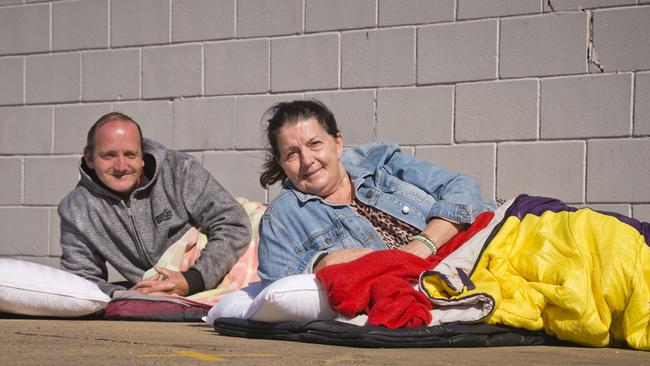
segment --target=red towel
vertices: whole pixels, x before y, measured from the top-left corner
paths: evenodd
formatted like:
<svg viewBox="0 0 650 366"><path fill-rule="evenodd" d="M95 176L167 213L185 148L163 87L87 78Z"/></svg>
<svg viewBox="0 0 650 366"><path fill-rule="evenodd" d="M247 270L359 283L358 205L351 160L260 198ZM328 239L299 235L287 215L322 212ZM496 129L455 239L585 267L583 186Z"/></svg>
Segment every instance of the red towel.
<svg viewBox="0 0 650 366"><path fill-rule="evenodd" d="M431 269L470 238L478 231L487 225L493 216L492 212L480 214L469 229L458 234L442 247L438 253L426 260L400 250L386 250L376 251L350 262L327 267L319 271L316 275L326 289L330 306L339 313L349 317L363 313L368 314L369 323L376 326L382 325L392 329L402 327L418 327L425 326L431 322L431 312L433 305L422 293L414 289L412 284L417 283L420 275L423 271Z"/></svg>

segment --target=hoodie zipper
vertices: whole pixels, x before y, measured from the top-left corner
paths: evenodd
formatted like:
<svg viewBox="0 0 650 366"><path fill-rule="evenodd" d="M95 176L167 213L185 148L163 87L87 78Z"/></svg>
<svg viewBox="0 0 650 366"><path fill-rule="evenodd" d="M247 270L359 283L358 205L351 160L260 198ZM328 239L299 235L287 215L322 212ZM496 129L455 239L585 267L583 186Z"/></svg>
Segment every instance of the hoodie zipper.
<svg viewBox="0 0 650 366"><path fill-rule="evenodd" d="M155 265L151 259L147 254L145 250L136 228L135 221L132 214L130 207L123 200L121 202L126 211L129 218L130 224L136 240L136 248L141 256L153 267Z"/></svg>

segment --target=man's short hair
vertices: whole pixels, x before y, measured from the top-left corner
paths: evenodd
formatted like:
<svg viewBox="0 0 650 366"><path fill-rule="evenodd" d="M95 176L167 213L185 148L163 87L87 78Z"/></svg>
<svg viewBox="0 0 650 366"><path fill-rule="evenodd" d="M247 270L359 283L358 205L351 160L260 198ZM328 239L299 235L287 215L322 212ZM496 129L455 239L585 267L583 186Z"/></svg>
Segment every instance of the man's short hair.
<svg viewBox="0 0 650 366"><path fill-rule="evenodd" d="M100 117L92 126L88 132L87 139L87 143L85 149L92 155L94 150L95 142L95 135L97 130L103 125L111 121L118 120L127 121L133 123L137 127L140 139L140 148L143 149L143 136L141 128L137 122L127 115L119 112L110 112Z"/></svg>

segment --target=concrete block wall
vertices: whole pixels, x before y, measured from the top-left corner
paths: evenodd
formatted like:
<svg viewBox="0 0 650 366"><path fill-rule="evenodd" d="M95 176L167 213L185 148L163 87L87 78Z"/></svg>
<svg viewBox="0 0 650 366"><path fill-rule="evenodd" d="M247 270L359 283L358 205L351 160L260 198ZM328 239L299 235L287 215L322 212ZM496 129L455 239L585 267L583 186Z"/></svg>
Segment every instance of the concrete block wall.
<svg viewBox="0 0 650 366"><path fill-rule="evenodd" d="M649 0L352 0L0 0L0 257L14 257L57 266L60 253L57 203L78 181L77 167L87 129L98 116L110 111L123 111L140 122L145 134L170 147L191 153L234 195L267 202L279 188L262 189L257 182L264 153L262 113L274 102L300 98L319 98L334 110L348 145L381 140L399 141L408 153L479 179L485 198L508 197L521 193L555 196L575 205L619 212L648 221L650 217L650 6Z"/></svg>

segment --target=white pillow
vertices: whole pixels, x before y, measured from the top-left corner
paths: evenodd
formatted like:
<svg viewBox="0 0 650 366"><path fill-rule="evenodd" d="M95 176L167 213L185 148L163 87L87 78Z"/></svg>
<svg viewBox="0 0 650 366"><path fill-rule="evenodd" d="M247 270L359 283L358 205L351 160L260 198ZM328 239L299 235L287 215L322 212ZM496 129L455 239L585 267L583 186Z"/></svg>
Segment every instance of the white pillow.
<svg viewBox="0 0 650 366"><path fill-rule="evenodd" d="M9 259L0 259L0 311L15 314L41 316L70 317L82 316L94 313L105 308L111 298L101 291L97 285L74 274L44 265L24 261Z"/></svg>
<svg viewBox="0 0 650 366"><path fill-rule="evenodd" d="M325 291L313 274L301 274L287 277L277 280L264 289L261 288L261 283L255 283L241 290L236 291L226 296L209 311L207 322L212 325L214 320L221 317L231 317L269 322L327 320L332 320L338 315L328 304Z"/></svg>

